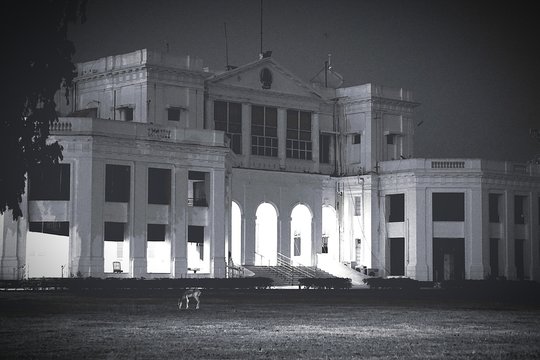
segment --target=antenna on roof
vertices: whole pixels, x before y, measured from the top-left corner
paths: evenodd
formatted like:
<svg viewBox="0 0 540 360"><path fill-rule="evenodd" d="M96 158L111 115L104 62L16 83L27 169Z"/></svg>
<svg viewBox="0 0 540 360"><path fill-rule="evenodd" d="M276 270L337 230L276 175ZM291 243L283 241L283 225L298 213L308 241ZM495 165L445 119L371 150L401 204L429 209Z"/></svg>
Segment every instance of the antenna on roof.
<svg viewBox="0 0 540 360"><path fill-rule="evenodd" d="M263 0L260 0L260 51L259 53L262 58L263 50Z"/></svg>
<svg viewBox="0 0 540 360"><path fill-rule="evenodd" d="M224 26L225 44L225 48L226 66L226 70L230 70L229 67L228 50L228 41L227 30L227 26L226 22L224 22Z"/></svg>

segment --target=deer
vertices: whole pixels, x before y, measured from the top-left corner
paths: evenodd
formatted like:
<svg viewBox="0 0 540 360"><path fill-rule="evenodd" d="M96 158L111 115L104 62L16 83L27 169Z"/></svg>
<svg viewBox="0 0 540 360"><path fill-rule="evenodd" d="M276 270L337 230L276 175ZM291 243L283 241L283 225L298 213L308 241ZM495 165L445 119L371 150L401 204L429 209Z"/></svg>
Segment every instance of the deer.
<svg viewBox="0 0 540 360"><path fill-rule="evenodd" d="M201 289L188 289L183 293L182 297L179 298L178 303L178 307L180 311L182 308L182 303L185 299L185 309L188 309L189 301L190 298L193 298L196 302L196 309L199 309L199 304L200 302L199 297L201 294Z"/></svg>

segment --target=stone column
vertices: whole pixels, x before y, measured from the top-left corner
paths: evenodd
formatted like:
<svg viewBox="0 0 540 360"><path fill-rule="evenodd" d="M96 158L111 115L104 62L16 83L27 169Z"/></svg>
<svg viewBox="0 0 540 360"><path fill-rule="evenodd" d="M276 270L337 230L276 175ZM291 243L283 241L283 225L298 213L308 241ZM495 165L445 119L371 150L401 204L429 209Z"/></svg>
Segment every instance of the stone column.
<svg viewBox="0 0 540 360"><path fill-rule="evenodd" d="M252 209L252 211L248 213L249 207L246 207L246 214L242 216L242 252L243 264L248 265L255 265L255 253L256 231L256 219L255 214Z"/></svg>
<svg viewBox="0 0 540 360"><path fill-rule="evenodd" d="M211 213L210 229L211 233L211 249L210 256L211 276L218 278L224 278L226 274L225 233L225 176L225 171L221 169L212 171L211 184L210 189L211 193L211 197L210 201L211 205L210 209Z"/></svg>
<svg viewBox="0 0 540 360"><path fill-rule="evenodd" d="M529 256L530 269L529 274L530 279L537 281L540 280L540 243L539 245L540 237L540 218L539 214L540 208L540 193L536 192L531 192L529 196L531 200L528 213L530 214L527 226L529 226L529 239L528 243L530 244L529 253L527 256Z"/></svg>
<svg viewBox="0 0 540 360"><path fill-rule="evenodd" d="M242 103L242 144L243 166L248 168L250 163L251 149L251 105L247 103Z"/></svg>
<svg viewBox="0 0 540 360"><path fill-rule="evenodd" d="M146 256L147 248L146 236L147 232L147 219L146 210L148 205L147 176L148 168L146 164L141 162L136 162L134 172L134 182L133 211L131 215L129 232L130 242L130 251L131 255L130 274L133 277L144 277L147 273L147 260Z"/></svg>
<svg viewBox="0 0 540 360"><path fill-rule="evenodd" d="M277 122L278 144L278 157L280 161L280 168L284 169L286 160L286 142L287 122L287 118L286 109L282 108L277 108Z"/></svg>
<svg viewBox="0 0 540 360"><path fill-rule="evenodd" d="M291 223L292 219L291 219L290 215L281 215L281 213L278 217L278 247L277 251L287 257L292 259L291 252Z"/></svg>
<svg viewBox="0 0 540 360"><path fill-rule="evenodd" d="M413 188L406 191L406 212L409 225L408 254L409 262L406 267L406 276L419 280L425 281L432 280L432 275L429 270L428 261L428 249L432 250L432 246L428 246L428 242L432 242L432 234L428 238L427 229L427 222L431 221L431 217L426 214L431 214L426 197L427 197L427 188Z"/></svg>
<svg viewBox="0 0 540 360"><path fill-rule="evenodd" d="M515 244L514 237L515 239L514 212L514 192L510 190L505 191L503 196L505 205L504 208L505 210L503 216L503 236L504 234L503 244L504 254L503 252L504 262L504 274L507 279L516 279L515 252Z"/></svg>
<svg viewBox="0 0 540 360"><path fill-rule="evenodd" d="M483 204L482 191L479 186L465 192L465 241L465 266L466 278L476 280L484 278L483 253L484 243L483 220L484 208Z"/></svg>
<svg viewBox="0 0 540 360"><path fill-rule="evenodd" d="M313 166L313 171L315 172L319 172L319 114L317 113L313 113L312 120L312 131L311 135L312 145L312 159L314 163Z"/></svg>
<svg viewBox="0 0 540 360"><path fill-rule="evenodd" d="M103 232L104 172L105 167L103 161L89 158L81 158L71 164L71 176L72 180L71 193L71 199L72 207L69 221L70 253L71 262L70 269L71 275L80 275L84 277L103 275Z"/></svg>
<svg viewBox="0 0 540 360"><path fill-rule="evenodd" d="M171 276L174 278L186 277L187 273L187 218L188 210L187 206L188 202L188 170L183 168L175 168L173 180L174 181L173 192L173 213L171 217L171 252L172 256L171 267Z"/></svg>
<svg viewBox="0 0 540 360"><path fill-rule="evenodd" d="M24 216L20 218L17 221L13 220L13 215L11 210L5 211L3 215L0 215L0 279L11 280L23 279L26 273L26 239L28 224L28 218L26 196L23 195L23 200L20 205Z"/></svg>

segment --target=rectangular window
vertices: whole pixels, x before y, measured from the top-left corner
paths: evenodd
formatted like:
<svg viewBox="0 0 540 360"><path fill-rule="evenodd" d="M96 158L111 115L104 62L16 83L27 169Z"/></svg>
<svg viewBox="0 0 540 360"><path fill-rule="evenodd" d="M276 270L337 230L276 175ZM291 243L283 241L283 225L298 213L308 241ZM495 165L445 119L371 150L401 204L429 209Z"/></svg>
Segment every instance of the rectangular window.
<svg viewBox="0 0 540 360"><path fill-rule="evenodd" d="M134 119L134 111L133 107L129 106L120 106L116 108L119 114L119 118L120 120L129 121L133 121Z"/></svg>
<svg viewBox="0 0 540 360"><path fill-rule="evenodd" d="M311 113L309 112L293 110L287 110L287 133L286 154L287 158L291 158L307 160L312 160L311 122Z"/></svg>
<svg viewBox="0 0 540 360"><path fill-rule="evenodd" d="M294 237L294 256L301 256L301 237L299 234L295 234Z"/></svg>
<svg viewBox="0 0 540 360"><path fill-rule="evenodd" d="M526 196L515 195L514 200L514 223L517 224L525 224L525 210Z"/></svg>
<svg viewBox="0 0 540 360"><path fill-rule="evenodd" d="M188 205L193 206L208 207L207 194L207 188L209 173L202 172L196 171L188 171L188 180L189 184L188 191Z"/></svg>
<svg viewBox="0 0 540 360"><path fill-rule="evenodd" d="M258 106L253 105L252 110L251 149L252 155L275 157L278 157L277 117L277 108Z"/></svg>
<svg viewBox="0 0 540 360"><path fill-rule="evenodd" d="M57 164L55 165L45 165L39 166L29 172L29 182L28 186L29 200L70 200L70 164Z"/></svg>
<svg viewBox="0 0 540 360"><path fill-rule="evenodd" d="M104 241L108 241L123 242L124 240L124 228L125 224L124 223L114 222L105 222L104 225Z"/></svg>
<svg viewBox="0 0 540 360"><path fill-rule="evenodd" d="M389 134L387 135L386 136L386 141L388 145L391 145L395 144L395 136L397 135L393 134Z"/></svg>
<svg viewBox="0 0 540 360"><path fill-rule="evenodd" d="M330 163L330 150L331 136L328 134L320 134L319 139L319 159L320 163L326 163L326 164Z"/></svg>
<svg viewBox="0 0 540 360"><path fill-rule="evenodd" d="M180 114L182 109L179 107L169 107L167 110L167 117L168 121L180 121Z"/></svg>
<svg viewBox="0 0 540 360"><path fill-rule="evenodd" d="M464 203L464 193L433 193L432 201L433 199L432 209L433 221L464 221L464 214L465 210Z"/></svg>
<svg viewBox="0 0 540 360"><path fill-rule="evenodd" d="M361 134L354 134L353 137L353 144L361 144Z"/></svg>
<svg viewBox="0 0 540 360"><path fill-rule="evenodd" d="M390 238L390 275L395 276L403 276L405 272L405 255L404 238Z"/></svg>
<svg viewBox="0 0 540 360"><path fill-rule="evenodd" d="M147 241L165 241L166 225L164 224L147 224Z"/></svg>
<svg viewBox="0 0 540 360"><path fill-rule="evenodd" d="M387 195L388 200L387 204L389 205L388 214L388 222L404 222L404 214L405 210L404 203L404 194L395 194L391 195Z"/></svg>
<svg viewBox="0 0 540 360"><path fill-rule="evenodd" d="M118 165L106 164L105 187L105 202L129 202L130 194L130 166Z"/></svg>
<svg viewBox="0 0 540 360"><path fill-rule="evenodd" d="M37 232L51 234L56 235L69 236L69 222L29 222L29 231L33 232Z"/></svg>
<svg viewBox="0 0 540 360"><path fill-rule="evenodd" d="M242 154L242 105L239 103L220 101L214 101L214 129L217 130L224 131L230 140L230 146L234 153L238 154Z"/></svg>
<svg viewBox="0 0 540 360"><path fill-rule="evenodd" d="M492 223L500 223L499 206L501 195L499 194L489 194L489 222Z"/></svg>
<svg viewBox="0 0 540 360"><path fill-rule="evenodd" d="M171 169L152 168L148 168L148 204L154 204L169 205L171 196Z"/></svg>
<svg viewBox="0 0 540 360"><path fill-rule="evenodd" d="M199 260L204 260L204 226L195 226L189 225L188 228L188 243L195 243L196 245L196 249L199 255Z"/></svg>
<svg viewBox="0 0 540 360"><path fill-rule="evenodd" d="M359 196L355 196L354 199L354 216L361 216L362 212L362 198Z"/></svg>
<svg viewBox="0 0 540 360"><path fill-rule="evenodd" d="M491 274L490 272L491 277L495 278L499 276L499 269L498 262L499 257L498 244L499 242L497 238L491 238L490 241L490 262Z"/></svg>

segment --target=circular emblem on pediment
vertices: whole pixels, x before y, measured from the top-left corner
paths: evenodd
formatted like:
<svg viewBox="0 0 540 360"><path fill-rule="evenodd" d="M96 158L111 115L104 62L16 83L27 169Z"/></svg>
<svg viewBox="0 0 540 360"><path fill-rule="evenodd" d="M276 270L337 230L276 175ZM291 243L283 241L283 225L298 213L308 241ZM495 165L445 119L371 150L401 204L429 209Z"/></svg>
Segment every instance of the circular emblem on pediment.
<svg viewBox="0 0 540 360"><path fill-rule="evenodd" d="M263 89L270 89L271 87L272 82L273 78L272 73L268 68L263 68L260 72L260 80Z"/></svg>

